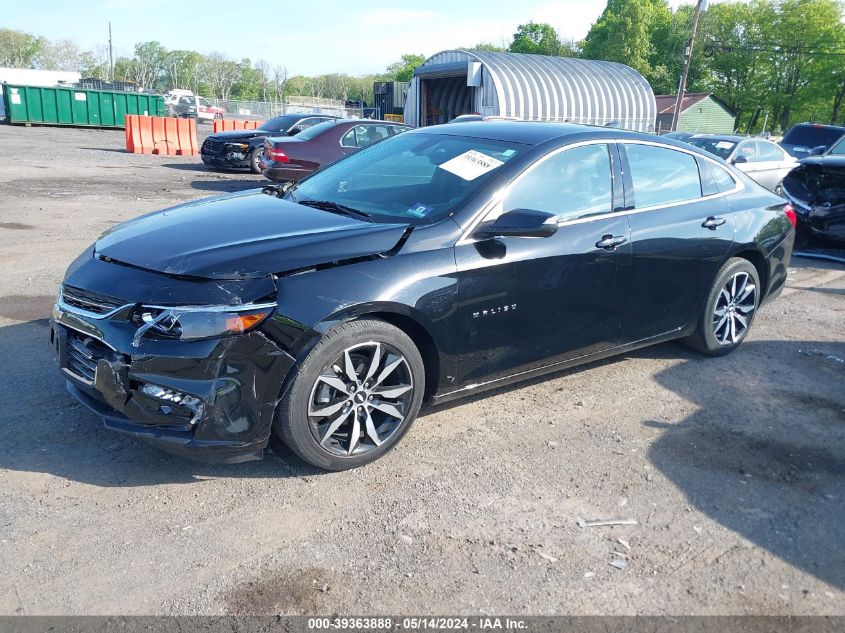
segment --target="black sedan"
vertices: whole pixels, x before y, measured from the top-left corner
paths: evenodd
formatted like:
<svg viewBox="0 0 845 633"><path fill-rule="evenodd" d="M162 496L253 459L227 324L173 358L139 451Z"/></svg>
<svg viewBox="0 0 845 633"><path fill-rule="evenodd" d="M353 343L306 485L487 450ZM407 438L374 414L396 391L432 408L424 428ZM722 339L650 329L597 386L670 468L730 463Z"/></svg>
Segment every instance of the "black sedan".
<svg viewBox="0 0 845 633"><path fill-rule="evenodd" d="M273 118L263 123L259 128L252 130L235 130L215 133L208 136L201 146L200 155L204 164L224 168L248 168L254 173L260 173L259 161L264 148L264 139L270 136L286 135L291 136L299 133L311 127L327 121L335 120L337 117L315 114L289 114Z"/></svg>
<svg viewBox="0 0 845 633"><path fill-rule="evenodd" d="M273 431L307 462L332 471L363 465L383 455L407 433L423 402L442 402L671 339L682 339L705 355L723 355L735 349L747 336L759 307L783 290L794 239L794 212L784 201L718 159L689 146L631 132L553 123L485 122L428 127L391 137L321 170L295 186L274 186L193 202L140 217L110 229L70 264L52 315L52 340L70 393L104 418L107 427L196 458L238 461L260 457Z"/></svg>

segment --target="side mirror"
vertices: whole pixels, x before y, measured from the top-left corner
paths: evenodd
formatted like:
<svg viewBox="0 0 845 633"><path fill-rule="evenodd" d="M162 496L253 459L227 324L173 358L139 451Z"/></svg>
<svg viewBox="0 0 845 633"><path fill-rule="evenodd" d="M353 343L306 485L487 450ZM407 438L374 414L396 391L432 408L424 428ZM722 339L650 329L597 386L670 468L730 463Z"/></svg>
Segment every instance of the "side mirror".
<svg viewBox="0 0 845 633"><path fill-rule="evenodd" d="M749 162L747 157L743 155L737 155L732 161L733 164L740 164L747 163Z"/></svg>
<svg viewBox="0 0 845 633"><path fill-rule="evenodd" d="M503 214L491 222L484 223L475 231L474 236L481 239L488 239L498 237L548 237L554 234L558 227L556 215L531 209L516 209Z"/></svg>
<svg viewBox="0 0 845 633"><path fill-rule="evenodd" d="M818 146L811 149L810 148L809 155L812 156L818 156L824 154L826 150L826 146Z"/></svg>

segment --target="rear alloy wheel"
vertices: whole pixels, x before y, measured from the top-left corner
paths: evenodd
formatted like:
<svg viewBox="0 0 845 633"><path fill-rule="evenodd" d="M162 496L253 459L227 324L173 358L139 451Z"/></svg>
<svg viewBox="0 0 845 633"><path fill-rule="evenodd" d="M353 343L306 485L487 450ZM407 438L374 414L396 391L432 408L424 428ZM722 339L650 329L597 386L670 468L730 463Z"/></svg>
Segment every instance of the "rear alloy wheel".
<svg viewBox="0 0 845 633"><path fill-rule="evenodd" d="M424 387L424 368L418 349L403 331L386 322L368 319L343 324L328 331L300 366L280 406L275 426L285 443L303 459L313 465L329 470L341 470L363 465L377 459L399 441L414 420L420 408Z"/></svg>
<svg viewBox="0 0 845 633"><path fill-rule="evenodd" d="M260 165L259 163L261 158L263 154L263 147L257 147L250 152L249 157L249 166L251 173L257 174L261 173Z"/></svg>
<svg viewBox="0 0 845 633"><path fill-rule="evenodd" d="M749 331L761 299L761 286L757 270L749 261L741 258L733 258L724 265L717 275L696 330L687 340L692 348L709 355L724 355L732 351L743 341Z"/></svg>
<svg viewBox="0 0 845 633"><path fill-rule="evenodd" d="M219 113L215 113L213 118L216 120L223 120L223 114Z"/></svg>

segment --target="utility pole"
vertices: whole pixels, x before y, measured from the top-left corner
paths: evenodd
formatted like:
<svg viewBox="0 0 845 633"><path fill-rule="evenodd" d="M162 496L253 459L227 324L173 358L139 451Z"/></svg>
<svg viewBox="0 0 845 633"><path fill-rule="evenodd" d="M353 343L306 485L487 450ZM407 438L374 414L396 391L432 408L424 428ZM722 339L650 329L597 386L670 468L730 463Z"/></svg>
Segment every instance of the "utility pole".
<svg viewBox="0 0 845 633"><path fill-rule="evenodd" d="M679 86L677 98L671 124L671 131L676 131L686 88L688 73L699 21L701 13L707 10L708 0L698 0L694 15L690 40L685 52L684 64Z"/></svg>
<svg viewBox="0 0 845 633"><path fill-rule="evenodd" d="M113 55L112 32L110 20L108 24L109 30L109 65L110 71L109 76L112 83L114 82L114 68Z"/></svg>

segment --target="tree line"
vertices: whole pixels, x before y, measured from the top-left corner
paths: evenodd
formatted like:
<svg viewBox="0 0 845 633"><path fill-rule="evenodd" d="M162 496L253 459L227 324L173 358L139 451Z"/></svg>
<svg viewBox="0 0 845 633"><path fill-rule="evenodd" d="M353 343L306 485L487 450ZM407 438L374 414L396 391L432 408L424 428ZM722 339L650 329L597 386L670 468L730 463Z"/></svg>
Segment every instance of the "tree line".
<svg viewBox="0 0 845 633"><path fill-rule="evenodd" d="M845 119L845 25L842 21L843 5L837 0L754 0L713 4L702 15L689 75L688 92L712 92L738 114L737 125L741 131L758 132L766 122L768 130L784 130L794 122L806 120L839 123ZM278 101L291 94L372 103L374 81L410 81L414 69L426 60L423 54L405 54L381 73L354 77L340 72L315 76L289 75L286 67L264 61L236 60L215 52L205 54L189 50L168 50L157 41L137 43L131 56L119 56L114 63L114 79L134 81L153 90L189 89L206 96L227 99ZM565 42L550 24L530 22L519 26L509 42L482 42L462 48L577 57L622 62L636 69L648 80L656 94L675 94L691 30L694 7L686 4L673 11L665 0L608 0L607 6L582 42ZM104 45L84 52L71 40L52 41L24 32L0 28L0 66L80 71L83 75L109 79L108 49Z"/></svg>

